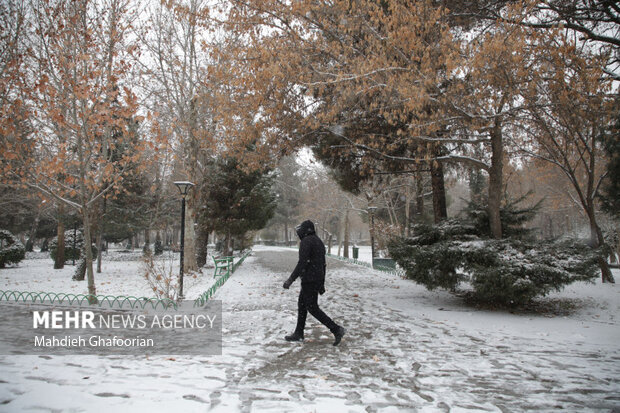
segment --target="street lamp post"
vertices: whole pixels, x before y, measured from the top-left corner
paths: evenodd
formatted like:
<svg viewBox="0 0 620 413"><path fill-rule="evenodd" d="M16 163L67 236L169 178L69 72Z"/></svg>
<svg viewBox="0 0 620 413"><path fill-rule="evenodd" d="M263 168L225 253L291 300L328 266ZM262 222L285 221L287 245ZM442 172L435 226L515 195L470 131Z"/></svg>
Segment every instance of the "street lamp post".
<svg viewBox="0 0 620 413"><path fill-rule="evenodd" d="M368 207L368 211L370 216L371 225L370 228L371 250L371 263L373 269L374 267L375 250L374 237L374 215L377 209L377 207Z"/></svg>
<svg viewBox="0 0 620 413"><path fill-rule="evenodd" d="M185 199L190 189L195 185L191 182L187 181L175 181L174 183L178 188L182 197L181 222L181 226L180 259L180 266L179 289L179 299L183 299L183 285L184 263L184 241L185 211Z"/></svg>

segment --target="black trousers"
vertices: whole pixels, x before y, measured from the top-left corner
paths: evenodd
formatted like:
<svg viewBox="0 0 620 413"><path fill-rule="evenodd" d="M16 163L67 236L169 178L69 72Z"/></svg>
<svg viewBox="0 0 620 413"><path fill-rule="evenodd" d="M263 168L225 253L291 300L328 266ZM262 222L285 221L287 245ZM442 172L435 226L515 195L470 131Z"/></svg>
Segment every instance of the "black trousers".
<svg viewBox="0 0 620 413"><path fill-rule="evenodd" d="M308 312L319 321L323 324L333 333L340 327L318 307L318 299L320 284L312 283L302 283L302 287L299 295L298 304L298 318L295 333L303 335L303 333Z"/></svg>

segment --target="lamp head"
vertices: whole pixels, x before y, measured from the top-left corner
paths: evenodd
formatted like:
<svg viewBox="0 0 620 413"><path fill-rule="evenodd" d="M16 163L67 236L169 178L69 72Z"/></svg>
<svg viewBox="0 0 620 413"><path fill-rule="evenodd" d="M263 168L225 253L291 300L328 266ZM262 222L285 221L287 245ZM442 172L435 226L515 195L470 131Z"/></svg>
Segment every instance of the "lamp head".
<svg viewBox="0 0 620 413"><path fill-rule="evenodd" d="M191 187L195 186L195 184L191 182L187 181L175 181L174 183L178 188L182 197L185 197L188 193L191 188Z"/></svg>

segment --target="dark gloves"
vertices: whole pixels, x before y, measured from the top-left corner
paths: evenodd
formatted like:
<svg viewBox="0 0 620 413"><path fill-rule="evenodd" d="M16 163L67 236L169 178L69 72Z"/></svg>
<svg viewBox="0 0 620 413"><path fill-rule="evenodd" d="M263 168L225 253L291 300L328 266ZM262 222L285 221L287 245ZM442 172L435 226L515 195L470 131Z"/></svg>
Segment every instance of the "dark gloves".
<svg viewBox="0 0 620 413"><path fill-rule="evenodd" d="M325 291L324 283L325 282L323 282L320 287L319 290L319 294L322 295L324 294L326 290Z"/></svg>
<svg viewBox="0 0 620 413"><path fill-rule="evenodd" d="M284 282L283 287L285 289L289 289L290 285L291 287L292 281L293 280L288 279Z"/></svg>

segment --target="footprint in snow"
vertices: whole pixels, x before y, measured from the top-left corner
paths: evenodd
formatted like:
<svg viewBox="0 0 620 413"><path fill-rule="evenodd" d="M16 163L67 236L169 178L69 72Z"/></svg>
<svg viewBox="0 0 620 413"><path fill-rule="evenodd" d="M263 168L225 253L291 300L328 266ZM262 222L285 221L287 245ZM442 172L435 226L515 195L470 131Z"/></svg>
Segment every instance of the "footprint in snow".
<svg viewBox="0 0 620 413"><path fill-rule="evenodd" d="M191 400L202 403L208 404L209 402L195 395L191 394L187 395L185 395L184 394L183 399L187 400Z"/></svg>
<svg viewBox="0 0 620 413"><path fill-rule="evenodd" d="M96 393L95 396L107 398L112 397L129 398L131 397L127 394L119 394L108 392L104 392L100 393Z"/></svg>
<svg viewBox="0 0 620 413"><path fill-rule="evenodd" d="M209 408L213 408L219 404L220 404L220 402L221 392L217 391L215 391L210 394L210 403L211 407Z"/></svg>

